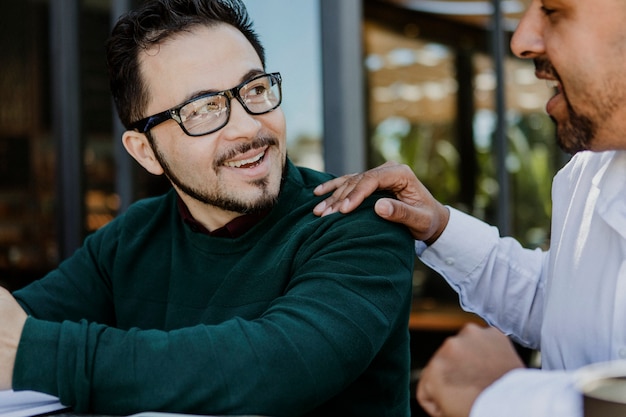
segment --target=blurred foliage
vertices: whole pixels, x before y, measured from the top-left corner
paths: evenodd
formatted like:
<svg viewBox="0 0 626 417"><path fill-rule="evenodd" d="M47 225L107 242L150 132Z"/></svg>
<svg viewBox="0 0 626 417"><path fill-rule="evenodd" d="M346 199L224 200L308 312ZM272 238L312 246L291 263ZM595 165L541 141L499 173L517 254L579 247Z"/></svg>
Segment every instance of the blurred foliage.
<svg viewBox="0 0 626 417"><path fill-rule="evenodd" d="M498 193L500 188L496 175L496 156L492 141L495 117L491 111L484 110L476 113L474 140L478 172L460 172L459 163L462 158L455 143L455 126L451 124L413 124L407 119L395 117L386 119L373 130L370 164L376 166L388 160L392 160L409 165L424 184L439 201L458 208L494 225ZM505 164L509 177L512 235L527 247L547 247L549 243L552 177L565 161L563 155L556 145L552 123L544 113L508 114L508 150ZM465 207L459 203L460 177L469 174L476 182L476 192L473 199L473 207Z"/></svg>

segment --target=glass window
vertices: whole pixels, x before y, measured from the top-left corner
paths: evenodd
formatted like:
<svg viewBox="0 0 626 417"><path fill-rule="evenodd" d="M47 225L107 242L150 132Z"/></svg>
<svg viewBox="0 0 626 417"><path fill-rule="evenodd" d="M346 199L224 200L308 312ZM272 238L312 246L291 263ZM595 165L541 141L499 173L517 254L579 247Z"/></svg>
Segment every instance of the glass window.
<svg viewBox="0 0 626 417"><path fill-rule="evenodd" d="M369 100L369 166L375 166L389 159L408 164L437 199L493 224L497 224L498 195L503 186L508 187L507 210L510 214L510 234L527 247L547 247L549 239L551 202L550 195L552 178L565 160L555 141L553 125L543 108L553 91L534 77L534 63L507 55L504 65L507 152L505 158L507 184L500 183L496 170L498 156L494 140L497 116L495 101L497 84L493 59L490 53L490 34L485 26L465 24L462 20L440 18L433 23L433 15L412 13L398 6L385 8L389 13L367 8L364 25L365 65ZM416 271L415 294L420 295L425 290L456 301L456 297L439 278L428 280L433 272L420 265Z"/></svg>
<svg viewBox="0 0 626 417"><path fill-rule="evenodd" d="M14 289L22 278L26 280L39 275L57 262L57 234L55 216L55 172L54 143L50 133L50 120L48 96L49 82L47 38L48 16L45 2L21 1L2 3L3 22L0 26L0 95L3 99L0 105L0 284Z"/></svg>

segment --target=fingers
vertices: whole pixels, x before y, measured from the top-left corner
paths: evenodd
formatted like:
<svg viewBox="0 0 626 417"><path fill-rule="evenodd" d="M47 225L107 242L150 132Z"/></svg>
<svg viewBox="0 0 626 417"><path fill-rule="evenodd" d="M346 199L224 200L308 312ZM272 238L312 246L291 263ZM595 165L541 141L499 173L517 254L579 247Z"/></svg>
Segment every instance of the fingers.
<svg viewBox="0 0 626 417"><path fill-rule="evenodd" d="M365 199L379 188L378 180L374 177L363 173L343 176L322 184L317 187L314 192L317 196L334 189L332 195L328 197L314 208L313 212L317 215L323 216L337 212L347 213L353 210L361 204Z"/></svg>
<svg viewBox="0 0 626 417"><path fill-rule="evenodd" d="M421 378L417 386L416 393L416 399L420 405L429 416L434 417L439 417L443 415L441 410L436 400L432 395L428 379Z"/></svg>
<svg viewBox="0 0 626 417"><path fill-rule="evenodd" d="M393 192L398 200L390 199L380 199L375 206L376 213L383 218L407 226L415 239L424 241L430 245L440 236L447 224L449 217L449 210L435 199L415 175L410 167L393 162L388 162L378 167L359 174L346 175L329 181L318 186L313 192L317 195L332 192L326 199L318 204L313 210L314 214L320 216L325 216L336 212L347 213L355 209L370 195L377 190L387 190Z"/></svg>
<svg viewBox="0 0 626 417"><path fill-rule="evenodd" d="M335 178L319 185L314 189L314 195L320 196L335 190L341 186L346 180L357 174L351 174Z"/></svg>
<svg viewBox="0 0 626 417"><path fill-rule="evenodd" d="M314 213L321 216L337 212L347 213L353 210L376 190L390 190L397 194L407 188L407 184L418 181L409 167L392 162L388 162L382 165L359 174L345 175L319 185L314 191L314 195L321 195L332 192L332 194L314 208Z"/></svg>

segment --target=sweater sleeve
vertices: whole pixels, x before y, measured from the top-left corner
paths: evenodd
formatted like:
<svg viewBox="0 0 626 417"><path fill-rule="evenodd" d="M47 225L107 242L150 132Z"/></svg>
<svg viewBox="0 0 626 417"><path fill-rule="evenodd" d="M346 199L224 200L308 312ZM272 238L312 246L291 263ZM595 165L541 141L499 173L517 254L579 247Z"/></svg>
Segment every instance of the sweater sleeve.
<svg viewBox="0 0 626 417"><path fill-rule="evenodd" d="M350 217L334 222L331 227L314 229L294 259L285 259L292 269L292 277L283 295L272 302L261 316L253 320L236 317L214 325L199 324L170 331L134 328L124 330L92 320L60 320L55 313L52 321L45 315L28 319L18 351L13 385L17 389L33 389L59 396L62 402L73 406L76 411L94 411L111 414L127 414L147 410L186 412L200 414L259 414L277 416L301 415L324 403L361 378L364 391L355 393L367 405L367 386L374 391L397 385L394 379L406 377L407 366L407 325L410 308L413 261L413 241L404 229L380 220L373 214ZM394 355L402 359L394 362L387 359ZM365 372L370 366L378 370L372 373ZM39 359L43 366L32 366Z"/></svg>
<svg viewBox="0 0 626 417"><path fill-rule="evenodd" d="M464 309L478 314L490 324L498 328L523 345L538 349L540 342L540 335L543 312L545 278L547 274L548 252L523 248L517 241L509 237L500 237L498 229L450 207L450 219L448 225L438 240L420 254L420 260L443 276L450 285L459 295L461 305ZM416 250L421 250L420 246L416 246Z"/></svg>
<svg viewBox="0 0 626 417"><path fill-rule="evenodd" d="M106 231L102 230L87 238L84 245L76 251L74 255L62 262L57 269L53 270L41 279L20 290L16 291L13 295L27 313L34 317L43 317L51 321L61 321L66 320L77 321L81 319L115 326L115 314L113 308L112 286L106 266L97 259L113 256L112 251L116 246L114 242L106 246L100 245L103 240L111 241L111 237L117 225L113 221ZM105 253L103 247L107 248Z"/></svg>

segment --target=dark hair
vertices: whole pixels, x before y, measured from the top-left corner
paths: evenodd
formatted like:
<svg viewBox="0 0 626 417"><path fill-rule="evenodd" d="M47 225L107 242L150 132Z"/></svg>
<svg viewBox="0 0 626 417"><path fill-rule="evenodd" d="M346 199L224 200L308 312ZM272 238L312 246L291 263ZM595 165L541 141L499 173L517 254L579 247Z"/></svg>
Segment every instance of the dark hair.
<svg viewBox="0 0 626 417"><path fill-rule="evenodd" d="M146 116L143 113L149 98L149 91L141 76L138 58L140 51L156 45L177 34L199 25L212 26L223 23L231 25L240 31L252 45L265 68L265 54L242 0L152 0L121 16L114 28L110 37L106 43L106 52L111 92L121 121L127 129L134 122Z"/></svg>

